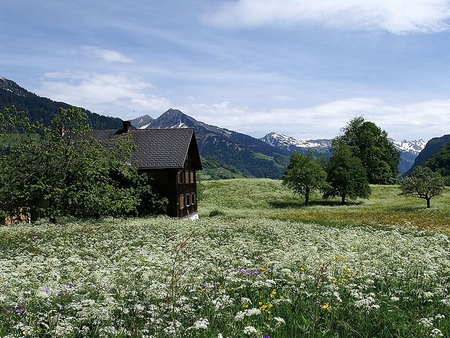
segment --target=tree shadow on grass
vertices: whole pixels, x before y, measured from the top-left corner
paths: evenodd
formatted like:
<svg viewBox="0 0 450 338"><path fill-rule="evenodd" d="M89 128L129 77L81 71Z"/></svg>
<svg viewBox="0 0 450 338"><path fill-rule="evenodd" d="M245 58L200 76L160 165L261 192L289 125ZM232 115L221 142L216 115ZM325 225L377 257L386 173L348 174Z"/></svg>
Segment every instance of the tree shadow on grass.
<svg viewBox="0 0 450 338"><path fill-rule="evenodd" d="M426 206L406 206L404 207L397 207L390 209L393 212L397 212L412 213L422 211L427 209Z"/></svg>
<svg viewBox="0 0 450 338"><path fill-rule="evenodd" d="M363 204L359 201L348 201L343 205L340 201L334 200L315 200L311 201L307 207L320 206L333 206L338 207L340 206L344 207L349 206L355 206ZM267 202L272 208L279 209L300 208L305 207L304 202L300 200L296 201L281 201L274 200Z"/></svg>

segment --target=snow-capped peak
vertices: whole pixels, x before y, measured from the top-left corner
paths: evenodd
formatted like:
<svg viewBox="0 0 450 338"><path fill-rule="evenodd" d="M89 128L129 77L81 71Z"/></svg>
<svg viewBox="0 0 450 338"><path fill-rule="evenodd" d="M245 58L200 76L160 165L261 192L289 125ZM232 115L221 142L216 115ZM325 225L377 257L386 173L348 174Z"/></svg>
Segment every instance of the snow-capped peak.
<svg viewBox="0 0 450 338"><path fill-rule="evenodd" d="M316 149L321 148L329 148L332 143L332 139L304 140L298 140L292 137L281 134L280 133L272 132L261 138L261 140L275 147L284 149L292 151L296 148L312 148ZM403 152L407 152L412 153L416 155L422 151L426 145L426 141L422 140L423 139L411 141L404 140L402 141L396 141L392 139L389 139L395 146L398 149Z"/></svg>
<svg viewBox="0 0 450 338"><path fill-rule="evenodd" d="M299 140L292 137L288 136L278 133L272 132L263 137L261 140L271 145L279 148L283 148L291 150L291 147L304 148L323 148L331 146L331 140L322 139L314 140Z"/></svg>
<svg viewBox="0 0 450 338"><path fill-rule="evenodd" d="M390 140L396 147L398 149L402 151L418 154L423 150L427 142L422 139L411 141L404 140L402 141L398 141L391 139Z"/></svg>

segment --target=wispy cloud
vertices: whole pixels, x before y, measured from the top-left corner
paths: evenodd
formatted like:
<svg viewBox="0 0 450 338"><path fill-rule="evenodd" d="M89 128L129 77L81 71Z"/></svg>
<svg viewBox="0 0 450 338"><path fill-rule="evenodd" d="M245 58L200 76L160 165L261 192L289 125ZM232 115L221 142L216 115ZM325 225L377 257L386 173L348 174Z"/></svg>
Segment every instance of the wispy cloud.
<svg viewBox="0 0 450 338"><path fill-rule="evenodd" d="M217 12L209 16L209 21L219 26L235 28L246 27L255 27L270 24L295 24L318 25L336 29L355 30L380 30L398 34L414 32L427 33L444 31L450 28L448 21L450 17L450 3L446 0L380 0L376 1L358 0L343 0L339 1L325 0L320 1L314 0L239 0L225 3Z"/></svg>
<svg viewBox="0 0 450 338"><path fill-rule="evenodd" d="M134 63L133 59L129 58L117 51L98 48L98 47L89 46L85 46L83 49L88 52L89 52L105 61L110 62L130 63Z"/></svg>
<svg viewBox="0 0 450 338"><path fill-rule="evenodd" d="M134 115L150 111L161 111L165 109L170 105L169 101L164 98L159 98L149 92L154 88L152 84L138 79L122 75L107 74L83 72L51 72L44 75L42 85L36 92L41 92L57 101L61 101L80 106L101 114L111 116L117 116L124 119L137 117Z"/></svg>
<svg viewBox="0 0 450 338"><path fill-rule="evenodd" d="M394 104L375 98L350 98L343 100L339 100L315 106L298 109L294 108L283 108L257 111L249 107L241 107L235 106L228 102L223 102L211 105L197 104L192 104L183 108L186 112L190 113L196 118L204 122L260 137L271 131L280 132L299 139L333 138L338 135L343 127L352 119L358 116L362 116L367 120L373 122L382 129L388 132L389 136L399 140L411 140L421 138L427 140L433 137L441 136L449 133L450 117L447 113L450 109L450 100L434 100L414 103L400 104Z"/></svg>
<svg viewBox="0 0 450 338"><path fill-rule="evenodd" d="M103 115L114 116L130 120L146 113L156 118L169 108L177 108L198 120L210 124L248 134L257 137L261 137L272 131L283 133L298 139L334 138L353 117L362 116L367 120L376 123L379 127L388 132L389 136L397 140L428 139L450 133L447 128L450 123L450 100L432 100L399 104L388 102L379 98L362 97L342 99L305 107L295 107L296 102L291 102L291 106L286 105L285 97L280 97L278 108L257 108L226 101L205 104L202 98L187 97L173 101L158 94L157 89L151 84L129 76L83 72L54 72L45 74L41 88L35 91L45 93L54 100L61 101L80 106Z"/></svg>

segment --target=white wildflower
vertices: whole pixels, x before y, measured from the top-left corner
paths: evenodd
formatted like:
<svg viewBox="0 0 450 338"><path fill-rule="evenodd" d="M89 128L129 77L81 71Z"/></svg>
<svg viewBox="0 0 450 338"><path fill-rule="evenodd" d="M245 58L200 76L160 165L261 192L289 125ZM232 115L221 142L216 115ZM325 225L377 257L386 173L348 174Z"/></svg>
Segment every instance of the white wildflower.
<svg viewBox="0 0 450 338"><path fill-rule="evenodd" d="M444 336L441 331L442 330L436 329L438 328L434 328L430 333L430 337L442 337Z"/></svg>
<svg viewBox="0 0 450 338"><path fill-rule="evenodd" d="M243 329L244 334L248 335L252 335L257 333L258 332L256 328L252 326L248 326L244 327L244 331Z"/></svg>
<svg viewBox="0 0 450 338"><path fill-rule="evenodd" d="M273 319L276 321L278 325L285 324L285 320L283 318L279 317L274 317Z"/></svg>
<svg viewBox="0 0 450 338"><path fill-rule="evenodd" d="M209 322L207 318L200 318L200 319L196 321L193 325L193 328L196 329L207 329Z"/></svg>
<svg viewBox="0 0 450 338"><path fill-rule="evenodd" d="M143 312L141 311L145 310L145 306L144 306L140 304L135 304L134 307L135 310L139 312Z"/></svg>
<svg viewBox="0 0 450 338"><path fill-rule="evenodd" d="M432 327L433 325L433 323L432 318L422 318L419 320L419 324L420 324L425 327Z"/></svg>
<svg viewBox="0 0 450 338"><path fill-rule="evenodd" d="M261 310L257 308L253 308L246 310L246 311L245 315L248 316L259 315L261 314Z"/></svg>
<svg viewBox="0 0 450 338"><path fill-rule="evenodd" d="M234 320L236 321L240 321L244 320L245 316L245 312L244 311L240 311L235 315Z"/></svg>

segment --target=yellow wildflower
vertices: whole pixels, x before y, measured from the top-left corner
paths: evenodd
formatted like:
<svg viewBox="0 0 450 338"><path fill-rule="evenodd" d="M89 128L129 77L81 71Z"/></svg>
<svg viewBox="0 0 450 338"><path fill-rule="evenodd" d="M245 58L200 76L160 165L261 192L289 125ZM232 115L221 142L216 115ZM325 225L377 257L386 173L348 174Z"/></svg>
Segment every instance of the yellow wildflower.
<svg viewBox="0 0 450 338"><path fill-rule="evenodd" d="M327 304L324 304L322 307L322 309L327 311L330 312L331 312L332 308L331 305Z"/></svg>

